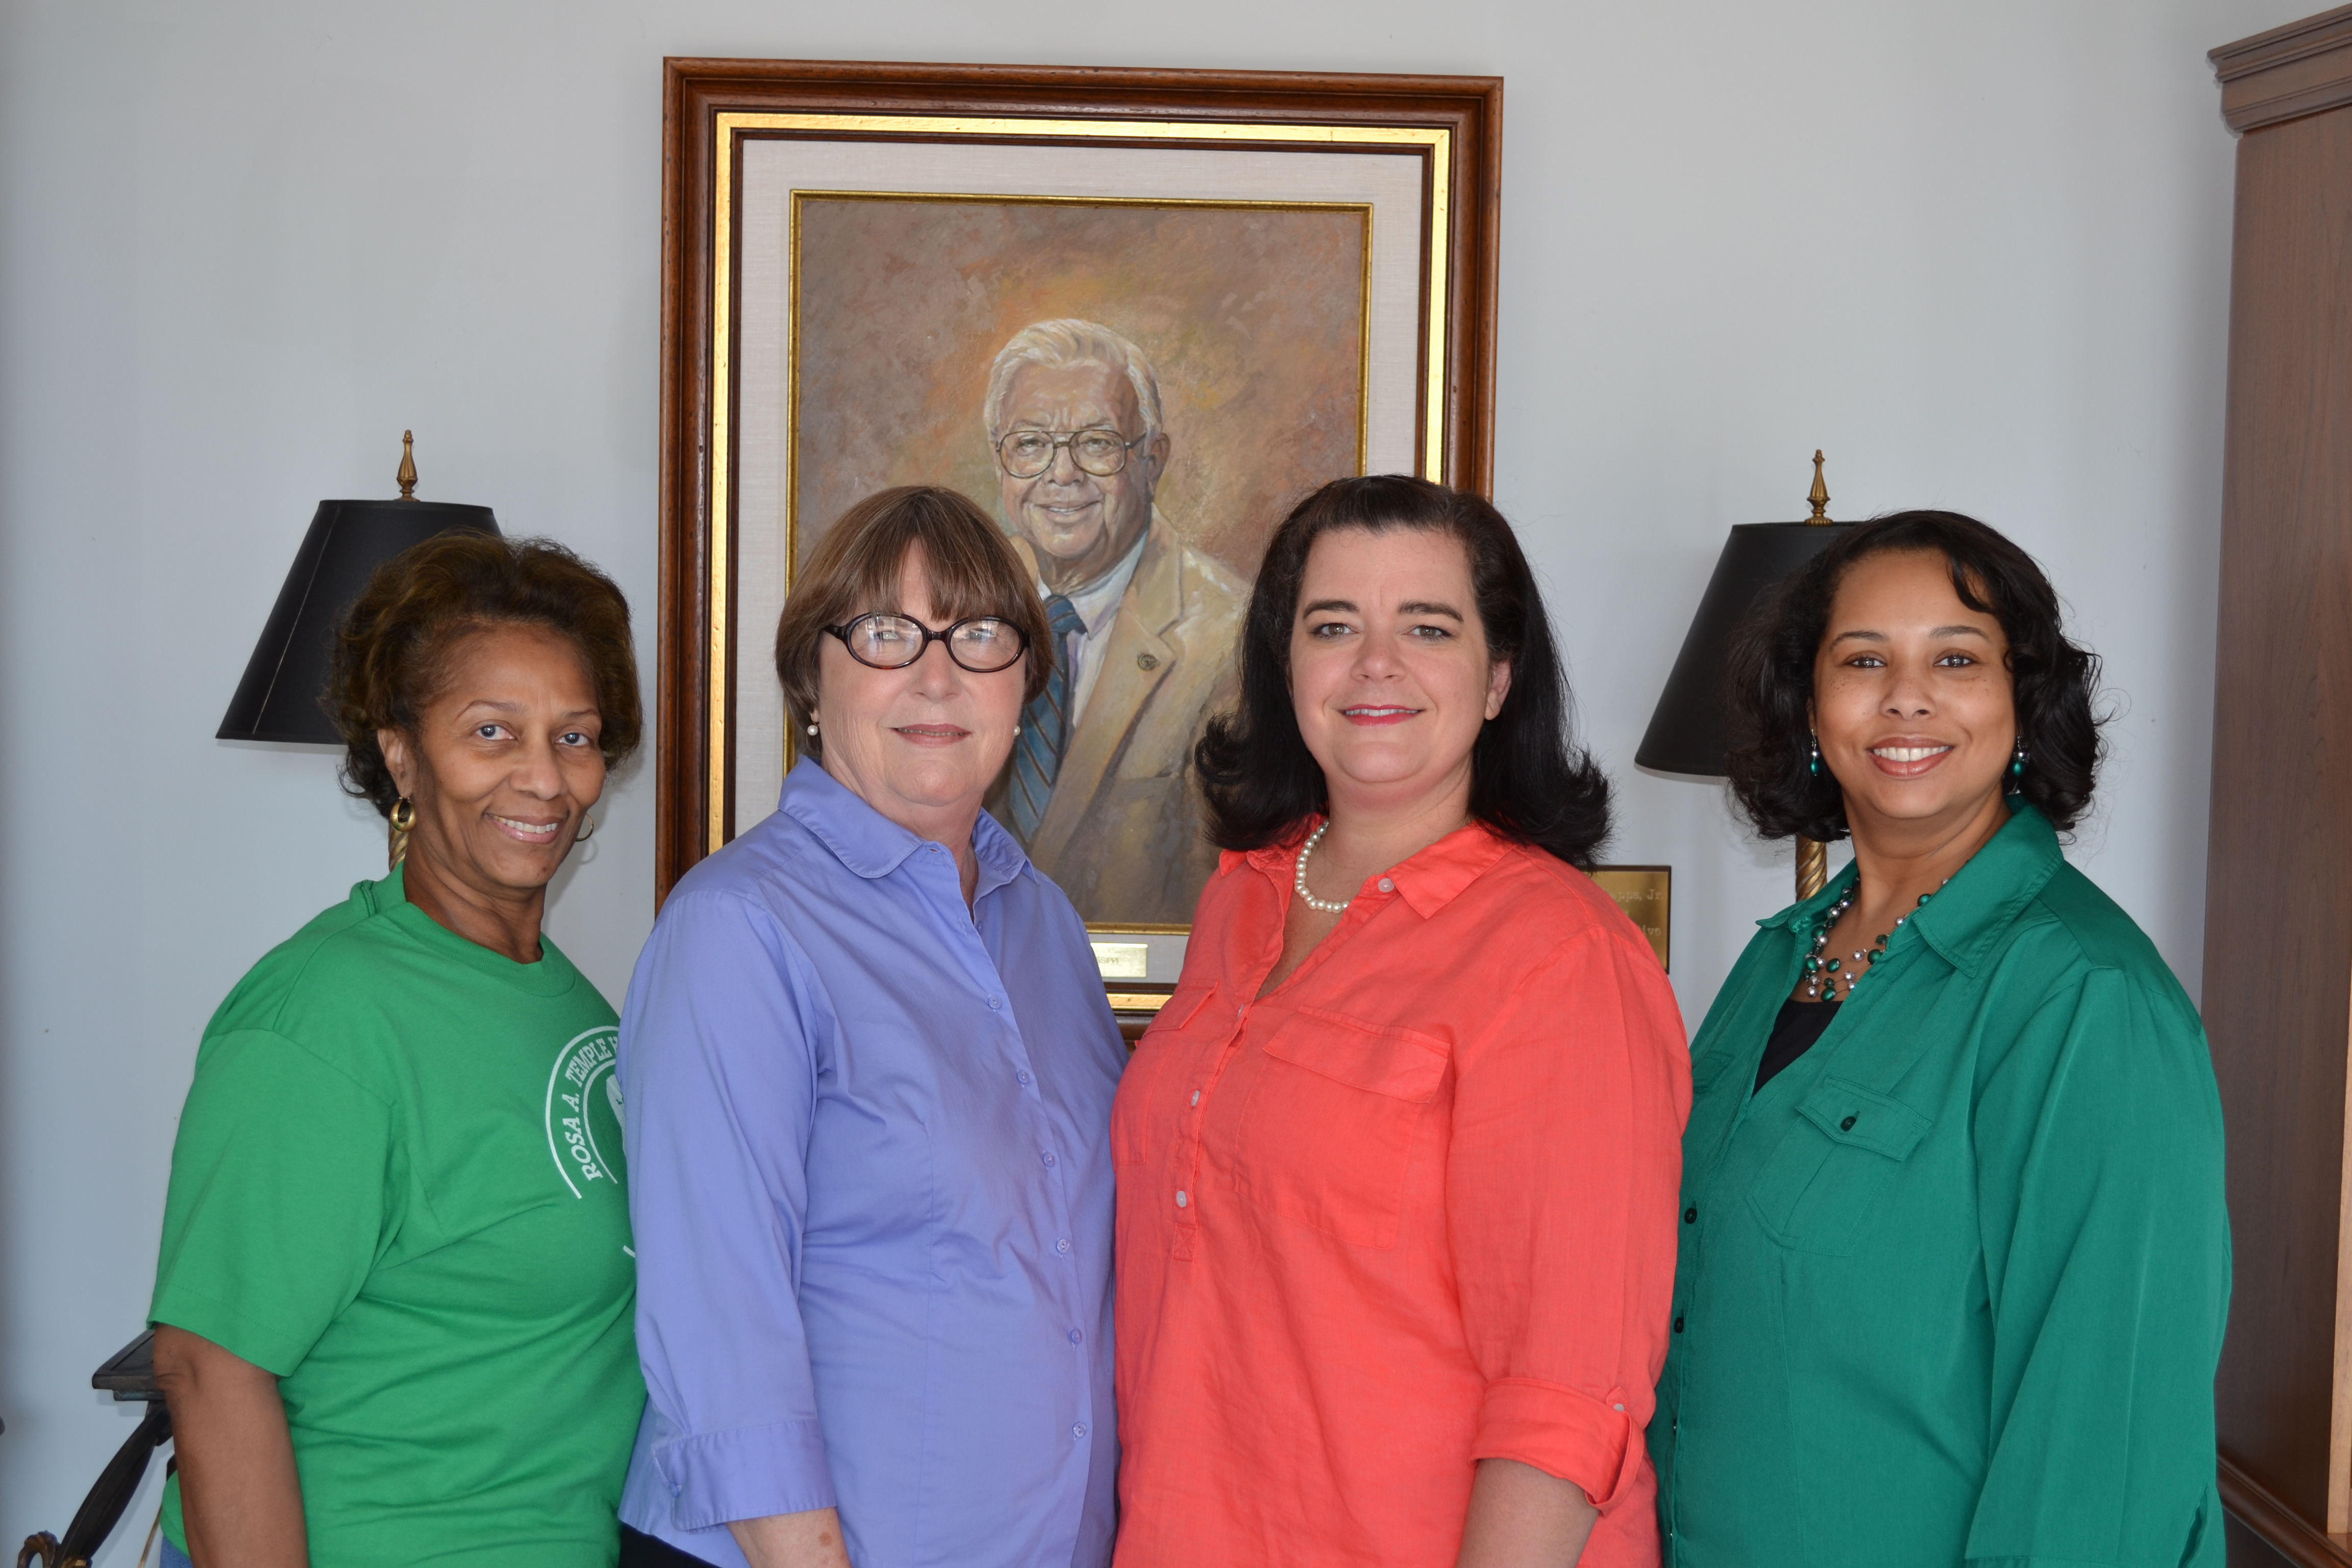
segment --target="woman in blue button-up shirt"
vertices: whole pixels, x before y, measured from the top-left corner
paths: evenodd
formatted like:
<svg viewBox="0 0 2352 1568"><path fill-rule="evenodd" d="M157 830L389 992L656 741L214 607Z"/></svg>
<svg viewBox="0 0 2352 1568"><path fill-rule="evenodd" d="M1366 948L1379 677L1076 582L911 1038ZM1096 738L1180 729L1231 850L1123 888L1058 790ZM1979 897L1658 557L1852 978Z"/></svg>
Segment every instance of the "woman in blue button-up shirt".
<svg viewBox="0 0 2352 1568"><path fill-rule="evenodd" d="M632 979L620 1037L630 1192L639 1265L638 1341L650 1397L624 1498L624 1563L1098 1568L1111 1554L1115 1468L1109 1284L1113 1215L1107 1119L1125 1053L1079 917L980 805L1011 752L1024 703L1046 692L1051 668L1044 609L1000 532L967 499L941 489L907 489L870 497L829 530L799 576L778 628L777 664L803 752L775 811L693 869L671 893Z"/></svg>

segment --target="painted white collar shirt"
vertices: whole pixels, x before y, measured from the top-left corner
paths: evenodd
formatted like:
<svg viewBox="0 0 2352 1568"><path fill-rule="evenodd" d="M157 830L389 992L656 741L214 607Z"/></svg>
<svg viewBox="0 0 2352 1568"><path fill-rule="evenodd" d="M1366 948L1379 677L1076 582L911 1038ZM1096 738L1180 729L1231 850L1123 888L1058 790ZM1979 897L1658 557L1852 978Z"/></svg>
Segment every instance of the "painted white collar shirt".
<svg viewBox="0 0 2352 1568"><path fill-rule="evenodd" d="M1074 649L1066 651L1076 677L1067 711L1070 727L1076 730L1106 659L1117 608L1135 574L1150 533L1149 525L1128 552L1106 574L1066 595L1087 630L1073 638ZM1037 587L1042 599L1051 592L1041 581Z"/></svg>

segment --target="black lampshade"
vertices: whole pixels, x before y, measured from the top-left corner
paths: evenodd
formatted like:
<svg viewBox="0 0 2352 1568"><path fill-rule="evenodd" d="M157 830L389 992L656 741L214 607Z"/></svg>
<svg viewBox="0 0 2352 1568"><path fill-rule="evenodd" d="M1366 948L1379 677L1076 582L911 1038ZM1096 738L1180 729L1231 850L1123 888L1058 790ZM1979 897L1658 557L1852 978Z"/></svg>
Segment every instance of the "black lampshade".
<svg viewBox="0 0 2352 1568"><path fill-rule="evenodd" d="M1640 767L1676 773L1719 777L1726 773L1726 732L1722 687L1732 641L1761 598L1854 524L1790 522L1734 525L1703 595L1634 760Z"/></svg>
<svg viewBox="0 0 2352 1568"><path fill-rule="evenodd" d="M319 700L326 686L335 624L365 586L377 565L425 539L454 529L498 535L494 514L488 507L416 500L332 500L320 501L216 735L226 740L340 743L340 738Z"/></svg>

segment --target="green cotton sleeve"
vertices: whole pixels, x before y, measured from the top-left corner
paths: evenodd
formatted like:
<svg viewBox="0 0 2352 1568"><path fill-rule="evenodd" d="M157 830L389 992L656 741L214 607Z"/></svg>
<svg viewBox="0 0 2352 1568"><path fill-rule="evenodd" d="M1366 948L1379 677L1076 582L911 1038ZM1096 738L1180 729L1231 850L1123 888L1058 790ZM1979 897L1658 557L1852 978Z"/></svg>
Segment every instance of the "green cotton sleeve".
<svg viewBox="0 0 2352 1568"><path fill-rule="evenodd" d="M1983 1079L1975 1113L1981 1237L1993 1330L1990 1460L1967 1541L1969 1563L2219 1564L2223 1531L2215 1483L2214 1384L2231 1281L2220 1106L2203 1033L2184 995L2113 969L2097 969L2044 1004Z"/></svg>
<svg viewBox="0 0 2352 1568"><path fill-rule="evenodd" d="M244 1029L214 1037L203 1047L175 1140L151 1321L191 1331L281 1377L289 1374L363 1285L386 1232L393 1122L389 1105L308 1049L278 1034Z"/></svg>

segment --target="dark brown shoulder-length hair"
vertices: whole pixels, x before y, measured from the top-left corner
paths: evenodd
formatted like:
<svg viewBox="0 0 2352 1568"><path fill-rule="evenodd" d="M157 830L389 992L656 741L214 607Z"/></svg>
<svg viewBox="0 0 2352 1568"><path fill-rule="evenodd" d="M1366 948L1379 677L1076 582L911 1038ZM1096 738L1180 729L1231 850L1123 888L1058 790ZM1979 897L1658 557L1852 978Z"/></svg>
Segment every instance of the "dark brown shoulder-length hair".
<svg viewBox="0 0 2352 1568"><path fill-rule="evenodd" d="M974 616L998 616L1024 633L1027 649L1024 706L1043 692L1050 675L1050 627L1030 575L1001 530L966 495L938 486L908 486L879 491L852 505L824 535L797 573L781 615L775 640L775 664L797 741L806 752L820 752L823 737L804 734L817 712L821 642L826 629L865 614L898 611L902 567L910 550L923 551L933 613L944 626Z"/></svg>
<svg viewBox="0 0 2352 1568"><path fill-rule="evenodd" d="M1326 781L1298 730L1290 690L1288 655L1307 558L1316 539L1334 530L1416 530L1448 534L1464 545L1477 607L1492 658L1511 663L1511 682L1505 702L1473 746L1471 814L1496 833L1546 851L1570 865L1589 868L1610 830L1610 782L1570 734L1571 699L1538 584L1509 524L1491 504L1475 495L1406 476L1371 476L1332 480L1301 501L1270 539L1245 619L1240 653L1240 694L1235 712L1213 718L1194 753L1214 842L1228 849L1251 849L1284 842L1327 801Z"/></svg>
<svg viewBox="0 0 2352 1568"><path fill-rule="evenodd" d="M2064 637L2060 603L2050 582L2032 556L1988 524L1956 512L1921 509L1885 515L1848 530L1761 605L1734 645L1727 681L1727 766L1734 797L1761 836L1832 841L1848 836L1842 789L1827 770L1812 773L1811 710L1815 664L1838 586L1853 563L1872 555L1903 551L1940 555L1961 603L1999 621L2009 646L2006 659L2026 767L2011 786L2062 832L2074 826L2090 803L2104 748L2094 702L2099 677L2098 658Z"/></svg>
<svg viewBox="0 0 2352 1568"><path fill-rule="evenodd" d="M642 739L642 711L626 599L608 576L562 545L544 539L511 539L469 531L449 531L429 538L381 565L340 622L327 690L321 700L347 746L340 777L344 788L388 816L400 796L376 738L382 729L414 734L420 714L442 691L454 652L468 637L503 625L543 627L576 647L591 676L600 720L600 749L609 768L633 754Z"/></svg>

